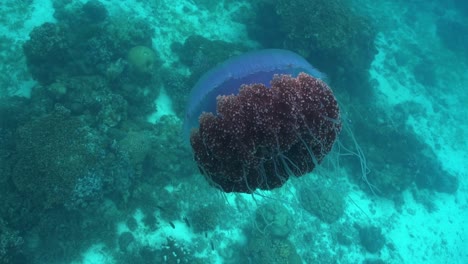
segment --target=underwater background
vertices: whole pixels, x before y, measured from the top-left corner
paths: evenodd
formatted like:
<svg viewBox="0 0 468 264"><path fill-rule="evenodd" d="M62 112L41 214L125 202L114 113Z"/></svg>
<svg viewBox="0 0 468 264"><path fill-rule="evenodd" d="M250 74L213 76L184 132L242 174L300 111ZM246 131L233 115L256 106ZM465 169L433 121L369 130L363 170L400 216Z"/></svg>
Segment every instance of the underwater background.
<svg viewBox="0 0 468 264"><path fill-rule="evenodd" d="M468 2L463 0L376 0L265 0L251 1L175 0L89 1L51 0L4 0L0 8L0 263L344 263L468 263L468 110ZM321 165L308 175L290 180L280 188L252 193L225 193L209 184L197 167L190 146L182 139L183 123L191 89L204 73L229 58L249 51L269 48L286 49L299 54L324 74L340 105L344 128L335 146Z"/></svg>

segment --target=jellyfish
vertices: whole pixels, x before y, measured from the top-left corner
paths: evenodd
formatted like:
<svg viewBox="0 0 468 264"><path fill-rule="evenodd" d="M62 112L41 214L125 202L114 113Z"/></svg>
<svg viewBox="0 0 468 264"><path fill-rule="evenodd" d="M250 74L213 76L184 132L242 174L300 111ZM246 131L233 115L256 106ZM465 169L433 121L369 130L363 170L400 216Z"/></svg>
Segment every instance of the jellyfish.
<svg viewBox="0 0 468 264"><path fill-rule="evenodd" d="M299 55L288 50L268 49L248 53L229 59L203 75L194 87L189 98L184 124L184 133L192 148L194 157L200 171L211 184L225 192L233 192L254 193L257 189L268 190L280 187L291 177L300 177L313 171L330 151L341 129L340 109L331 89L323 80L325 76Z"/></svg>

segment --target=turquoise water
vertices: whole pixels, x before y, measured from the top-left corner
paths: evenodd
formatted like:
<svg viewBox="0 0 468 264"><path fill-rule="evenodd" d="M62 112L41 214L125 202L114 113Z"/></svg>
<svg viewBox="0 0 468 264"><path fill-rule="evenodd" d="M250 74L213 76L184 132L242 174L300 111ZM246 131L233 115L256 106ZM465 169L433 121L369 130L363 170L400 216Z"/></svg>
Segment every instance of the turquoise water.
<svg viewBox="0 0 468 264"><path fill-rule="evenodd" d="M468 176L468 128L466 124L468 97L468 4L461 0L415 1L324 0L312 1L219 1L197 0L153 1L110 1L8 0L0 5L0 58L0 263L467 263ZM182 125L191 89L202 75L226 59L246 52L266 48L287 49L298 53L327 76L327 81L339 103L343 128L330 153L312 173L290 179L280 188L251 193L225 193L209 183L194 160L192 149L182 138Z"/></svg>

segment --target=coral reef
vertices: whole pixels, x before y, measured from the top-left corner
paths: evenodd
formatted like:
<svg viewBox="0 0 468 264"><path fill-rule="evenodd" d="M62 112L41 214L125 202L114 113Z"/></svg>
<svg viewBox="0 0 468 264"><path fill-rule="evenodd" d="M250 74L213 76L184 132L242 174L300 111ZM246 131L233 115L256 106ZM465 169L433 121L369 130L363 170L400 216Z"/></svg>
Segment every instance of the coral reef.
<svg viewBox="0 0 468 264"><path fill-rule="evenodd" d="M343 195L336 190L331 188L324 188L322 186L314 189L306 188L301 188L299 192L299 197L301 204L307 211L311 213L317 217L321 220L327 223L332 223L336 221L343 215L345 208L345 203L343 197Z"/></svg>
<svg viewBox="0 0 468 264"><path fill-rule="evenodd" d="M84 208L88 206L89 201L95 202L97 201L101 201L103 194L103 190L104 186L103 180L104 176L102 172L89 171L84 175L77 179L73 188L70 195L70 202L66 207L73 208Z"/></svg>
<svg viewBox="0 0 468 264"><path fill-rule="evenodd" d="M333 231L332 236L334 240L339 244L337 245L347 246L351 246L355 243L354 242L358 240L358 232L354 227L352 223L346 221L337 225L333 225L332 228Z"/></svg>
<svg viewBox="0 0 468 264"><path fill-rule="evenodd" d="M115 227L108 224L121 216L112 203L106 202L102 202L99 207L93 206L92 209L68 210L58 207L49 209L40 213L35 220L34 227L27 230L28 238L28 242L35 242L33 247L24 247L28 260L24 263L51 263L55 262L66 263L70 263L77 259L94 241L99 241L108 245L115 245L117 238L115 232Z"/></svg>
<svg viewBox="0 0 468 264"><path fill-rule="evenodd" d="M105 152L106 147L104 138L91 128L79 118L72 117L67 109L58 107L53 113L36 119L19 128L17 146L16 163L12 172L12 180L19 192L28 195L28 199L36 203L38 207L49 208L58 205L66 205L72 208L83 208L88 205L88 201L97 202L103 194L121 189L122 190L128 188L131 175L129 167L118 153L112 154Z"/></svg>
<svg viewBox="0 0 468 264"><path fill-rule="evenodd" d="M157 252L156 263L167 263L171 264L188 263L203 263L201 259L194 257L192 250L185 245L177 241L171 237L167 237L167 243L160 248Z"/></svg>
<svg viewBox="0 0 468 264"><path fill-rule="evenodd" d="M183 117L187 102L190 92L190 90L194 82L191 78L186 76L186 74L180 73L171 68L166 67L162 67L160 71L160 75L164 86L167 93L172 101L172 105L176 114L181 117Z"/></svg>
<svg viewBox="0 0 468 264"><path fill-rule="evenodd" d="M1 217L0 220L0 263L8 264L13 263L21 263L25 260L19 254L21 247L24 243L24 239L20 236L19 232L11 229L5 223Z"/></svg>
<svg viewBox="0 0 468 264"><path fill-rule="evenodd" d="M377 52L374 43L376 32L370 22L356 14L349 6L348 1L328 0L320 0L316 1L298 0L291 1L281 0L258 1L255 19L256 23L249 27L251 37L258 40L267 48L275 47L289 49L297 52L313 63L321 70L328 74L333 86L357 96L366 96L371 94L370 88L367 84L367 71L374 56Z"/></svg>
<svg viewBox="0 0 468 264"><path fill-rule="evenodd" d="M160 120L154 127L152 131L153 135L158 139L151 153L148 166L145 169L153 174L161 181L172 181L171 179L176 175L180 178L186 178L191 176L195 173L196 169L189 147L180 139L182 126L181 121L172 116L163 116Z"/></svg>
<svg viewBox="0 0 468 264"><path fill-rule="evenodd" d="M135 238L131 232L123 232L119 237L118 239L119 249L124 252L131 252L135 250L136 250L136 245Z"/></svg>
<svg viewBox="0 0 468 264"><path fill-rule="evenodd" d="M232 56L246 51L246 47L241 44L228 42L220 40L211 40L199 35L192 35L187 38L183 44L179 43L175 43L171 46L174 52L179 55L180 61L189 67L191 71L192 86L194 81L198 80L201 75L216 65Z"/></svg>
<svg viewBox="0 0 468 264"><path fill-rule="evenodd" d="M108 12L104 5L100 2L97 0L90 0L83 5L82 10L84 15L90 22L95 23L99 23L105 21L108 16Z"/></svg>
<svg viewBox="0 0 468 264"><path fill-rule="evenodd" d="M202 205L199 207L194 209L189 213L188 217L193 228L195 232L201 233L214 230L221 221L219 212L220 206L216 204L211 204L207 205Z"/></svg>
<svg viewBox="0 0 468 264"><path fill-rule="evenodd" d="M343 164L345 164L355 172L353 179L360 185L362 189L373 194L388 197L396 196L415 183L420 188L434 190L438 192L454 193L458 190L459 181L457 177L446 172L432 149L423 142L414 132L403 126L399 126L395 124L402 124L410 112L415 113L420 110L410 103L403 103L395 108L394 120L384 116L370 117L363 119L350 117L354 120L352 130L361 132L354 135L357 142L361 142L362 151L366 154L366 163L370 171L364 179L362 174L360 160L351 156L342 158ZM347 133L342 133L340 140L344 144L349 144L352 140ZM377 112L377 110L364 109L356 105L356 109L350 112L354 115L361 111ZM368 141L369 138L380 138L381 140ZM380 155L382 149L386 150L386 155Z"/></svg>
<svg viewBox="0 0 468 264"><path fill-rule="evenodd" d="M151 74L151 72L155 70L156 57L156 53L151 49L147 47L143 46L135 46L129 50L127 57L128 62L130 63L130 66L134 67L139 73L146 74Z"/></svg>
<svg viewBox="0 0 468 264"><path fill-rule="evenodd" d="M447 18L442 18L437 21L437 33L443 45L447 48L458 54L462 55L468 61L468 53L466 49L468 45L468 38L466 37L468 33L468 21L460 21L454 20Z"/></svg>
<svg viewBox="0 0 468 264"><path fill-rule="evenodd" d="M68 38L67 38L65 30L59 25L50 23L46 23L38 27L34 28L30 34L30 38L23 46L25 57L26 55L29 70L32 76L40 82L47 84L53 82L57 75L59 75L63 70L62 66L64 66L71 57L69 53L72 44Z"/></svg>
<svg viewBox="0 0 468 264"><path fill-rule="evenodd" d="M361 227L357 225L356 228L358 229L359 233L360 242L361 244L368 252L372 253L376 253L380 251L384 246L386 242L386 240L384 236L380 227L374 226L367 226Z"/></svg>
<svg viewBox="0 0 468 264"><path fill-rule="evenodd" d="M274 237L282 238L286 238L292 230L294 226L294 222L293 218L288 211L284 206L278 203L268 203L261 206L256 210L255 227L260 233Z"/></svg>
<svg viewBox="0 0 468 264"><path fill-rule="evenodd" d="M138 131L130 130L119 142L120 148L128 153L132 165L135 170L137 175L142 176L144 163L150 154L154 146L157 142L157 137L151 131L147 130Z"/></svg>
<svg viewBox="0 0 468 264"><path fill-rule="evenodd" d="M12 180L20 192L25 193L35 201L42 201L47 208L59 203L69 200L69 196L75 185L77 179L88 171L93 170L104 153L100 153L103 144L81 120L67 117L67 112L57 112L34 120L19 129L17 146L18 152L18 159L13 171Z"/></svg>
<svg viewBox="0 0 468 264"><path fill-rule="evenodd" d="M453 2L455 9L461 13L461 14L468 15L468 5L466 1L462 0L453 0L448 2Z"/></svg>
<svg viewBox="0 0 468 264"><path fill-rule="evenodd" d="M59 103L71 111L71 114L75 116L86 116L89 122L93 124L99 124L101 130L106 130L117 126L122 122L127 120L129 109L133 109L124 97L118 93L112 92L109 88L107 81L102 76L96 75L91 75L87 76L65 77L58 78L55 82L44 87L46 89L33 89L31 98L35 101L43 101L50 100L51 105Z"/></svg>
<svg viewBox="0 0 468 264"><path fill-rule="evenodd" d="M87 118L94 119L94 123L100 123L103 131L117 126L129 117L143 119L155 110L154 102L159 93L160 81L157 73L160 61L156 52L147 47L152 47L152 31L142 19L125 19L125 23L118 17L109 17L103 5L97 1L90 1L83 5L79 3L57 4L56 11L57 23L46 23L33 29L28 40L24 43L23 48L32 77L38 81L46 89L33 89L33 100L42 101L43 107L48 107L44 112L50 111L55 103L59 103L70 109L73 115L87 114Z"/></svg>
<svg viewBox="0 0 468 264"><path fill-rule="evenodd" d="M30 34L30 38L23 46L29 69L34 79L45 85L53 83L59 76L75 76L97 74L103 74L117 61L126 58L128 52L132 47L141 46L151 47L153 32L143 20L134 18L122 20L114 17L108 17L107 12L99 1L90 1L85 4L58 5L56 11L57 23L46 23L34 29ZM157 55L153 52L152 69L156 67ZM132 79L132 72L128 72L125 78ZM133 82L137 81L139 77L133 77Z"/></svg>
<svg viewBox="0 0 468 264"><path fill-rule="evenodd" d="M172 100L176 112L182 116L182 114L185 109L187 98L191 88L202 75L204 73L216 65L232 56L247 50L247 48L241 44L228 42L219 40L210 40L199 35L192 35L187 38L184 43L172 43L172 49L179 57L180 62L189 67L191 73L189 77L184 76L175 72L171 69L165 69L162 77L167 91Z"/></svg>
<svg viewBox="0 0 468 264"><path fill-rule="evenodd" d="M284 263L297 264L303 263L301 259L296 250L295 246L288 240L284 239L274 238L254 232L249 238L248 242L245 249L245 258L243 262L247 263L270 264L280 264Z"/></svg>

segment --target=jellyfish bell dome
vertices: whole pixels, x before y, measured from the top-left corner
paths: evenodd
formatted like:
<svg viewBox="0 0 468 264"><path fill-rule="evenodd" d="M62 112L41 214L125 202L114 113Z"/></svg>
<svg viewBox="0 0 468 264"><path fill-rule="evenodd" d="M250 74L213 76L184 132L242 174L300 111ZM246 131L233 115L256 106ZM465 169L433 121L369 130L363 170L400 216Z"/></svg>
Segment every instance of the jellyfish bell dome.
<svg viewBox="0 0 468 264"><path fill-rule="evenodd" d="M340 114L338 104L330 88L321 80L325 76L297 54L287 50L267 49L248 53L229 59L202 76L193 89L190 96L184 123L184 132L191 146L200 171L212 185L226 192L238 192L251 193L258 189L267 190L282 186L292 176L299 177L313 170L322 160L331 149L336 138L341 129Z"/></svg>
<svg viewBox="0 0 468 264"><path fill-rule="evenodd" d="M275 49L265 49L245 53L231 58L221 63L207 72L200 78L191 91L186 109L184 121L184 136L188 142L190 137L190 133L193 128L198 128L199 124L199 116L204 112L210 112L216 115L216 98L221 95L237 95L242 85L258 84L259 83L269 87L272 79L275 74L284 74L296 77L301 71L319 79L324 79L326 75L319 71L310 64L301 56L289 50Z"/></svg>

